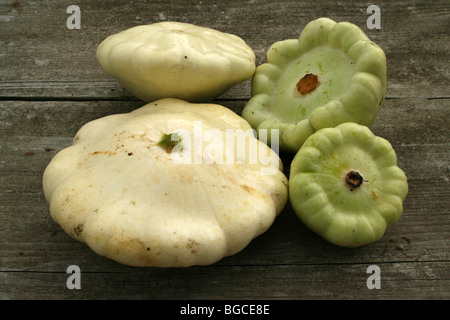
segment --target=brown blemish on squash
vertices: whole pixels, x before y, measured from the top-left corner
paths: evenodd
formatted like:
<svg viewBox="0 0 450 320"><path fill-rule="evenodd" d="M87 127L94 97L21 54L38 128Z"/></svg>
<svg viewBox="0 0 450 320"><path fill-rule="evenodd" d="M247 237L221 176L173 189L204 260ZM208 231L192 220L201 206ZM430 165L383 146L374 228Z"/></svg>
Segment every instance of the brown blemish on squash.
<svg viewBox="0 0 450 320"><path fill-rule="evenodd" d="M74 228L74 232L76 236L79 236L83 231L84 225L82 224L78 224L78 226Z"/></svg>
<svg viewBox="0 0 450 320"><path fill-rule="evenodd" d="M186 248L191 251L192 254L194 254L198 252L199 247L200 243L199 243L193 239L188 239L187 241Z"/></svg>
<svg viewBox="0 0 450 320"><path fill-rule="evenodd" d="M272 198L276 199L277 200L282 198L284 196L280 193L271 193Z"/></svg>
<svg viewBox="0 0 450 320"><path fill-rule="evenodd" d="M230 222L231 221L231 217L229 215L225 214L224 213L223 218L224 220L228 222Z"/></svg>
<svg viewBox="0 0 450 320"><path fill-rule="evenodd" d="M110 155L108 156L112 155L116 155L116 152L108 151L96 151L92 153L89 153L89 155L97 155L101 154Z"/></svg>
<svg viewBox="0 0 450 320"><path fill-rule="evenodd" d="M149 247L145 245L144 241L138 238L126 238L122 240L120 240L118 241L119 247L124 250L125 250L128 248L145 248Z"/></svg>
<svg viewBox="0 0 450 320"><path fill-rule="evenodd" d="M67 194L63 204L64 205L69 202L70 202L70 196L68 195Z"/></svg>
<svg viewBox="0 0 450 320"><path fill-rule="evenodd" d="M299 80L296 86L297 87L297 91L302 95L309 93L316 89L319 83L318 78L318 76L311 73L309 73Z"/></svg>
<svg viewBox="0 0 450 320"><path fill-rule="evenodd" d="M258 190L247 185L241 185L242 189L246 191L248 193L252 195L257 196L261 198L265 198L265 195Z"/></svg>

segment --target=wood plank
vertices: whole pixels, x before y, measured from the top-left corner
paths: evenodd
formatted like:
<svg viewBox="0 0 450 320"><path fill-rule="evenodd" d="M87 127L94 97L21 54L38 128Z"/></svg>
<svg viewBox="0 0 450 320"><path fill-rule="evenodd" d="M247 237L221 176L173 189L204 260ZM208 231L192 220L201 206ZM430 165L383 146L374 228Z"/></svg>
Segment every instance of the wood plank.
<svg viewBox="0 0 450 320"><path fill-rule="evenodd" d="M450 299L450 293L450 183L449 174L450 130L449 67L448 63L450 15L450 1L378 1L381 11L381 30L366 30L368 2L336 2L326 0L318 2L253 0L205 1L184 0L164 1L77 1L82 13L81 30L66 29L67 3L54 0L30 1L0 0L0 299ZM70 145L73 137L80 127L88 121L114 113L129 112L145 104L127 92L101 69L95 58L96 46L107 36L135 25L170 20L192 23L239 35L254 49L258 64L265 62L266 50L276 41L297 37L307 22L325 15L338 21L349 21L358 25L386 51L388 65L388 88L386 101L372 128L374 133L389 140L397 153L399 166L406 172L410 189L400 221L378 242L356 249L341 248L329 244L303 225L288 203L269 231L254 240L242 251L211 266L180 269L132 268L99 256L64 233L51 219L42 190L42 172L56 152ZM250 79L231 89L215 101L240 114L250 95ZM82 274L82 290L66 289L67 267L73 264L80 266ZM381 270L381 290L369 290L366 286L368 265L378 265ZM287 176L293 155L281 154Z"/></svg>
<svg viewBox="0 0 450 320"><path fill-rule="evenodd" d="M358 25L377 43L386 51L388 65L388 97L448 97L448 53L450 46L448 31L450 24L450 3L444 0L433 1L432 5L427 1L379 1L382 20L381 30L368 30L366 26L368 3L361 1L348 3L329 1L322 1L319 6L316 2L286 1L279 3L267 0L261 1L170 1L136 1L131 5L126 1L93 1L81 0L77 2L82 12L81 30L69 30L66 26L66 13L67 3L53 0L34 2L23 2L5 0L0 2L0 96L9 99L63 98L68 99L135 99L101 69L95 58L95 51L99 43L109 35L136 25L168 20L194 23L241 36L255 51L258 65L265 61L266 50L276 41L298 37L306 23L321 16L327 16L338 21L349 21ZM228 99L248 99L250 94L250 81L240 84L221 97Z"/></svg>
<svg viewBox="0 0 450 320"><path fill-rule="evenodd" d="M449 187L448 174L450 145L448 139L449 100L435 99L388 99L385 104L373 128L374 132L391 141L397 152L399 163L409 178L410 191L404 205L404 213L399 223L389 230L379 242L360 248L351 250L330 245L304 226L299 220L288 204L269 231L253 241L246 249L234 256L219 261L218 266L248 265L308 264L413 262L418 261L426 262L449 261ZM0 258L0 271L28 271L57 272L69 264L81 264L91 272L99 272L123 270L122 266L94 254L86 246L71 239L51 220L42 191L41 181L43 170L56 152L68 146L76 132L84 123L108 114L128 112L142 105L139 101L55 101L51 102L33 101L1 101L0 106ZM239 114L245 104L245 101L222 101L222 103ZM289 175L289 164L293 155L282 154L286 175Z"/></svg>
<svg viewBox="0 0 450 320"><path fill-rule="evenodd" d="M236 266L196 267L185 269L128 268L117 272L86 272L84 266L80 264L81 276L81 289L69 290L66 286L68 275L65 269L51 273L21 272L0 272L0 278L3 285L0 291L0 299L132 299L186 299L190 300L205 299L239 300L244 299L356 299L368 299L372 300L383 299L450 299L449 262L409 262L407 263L386 263L377 265L380 269L380 289L368 290L367 285L367 268L374 264L292 265L256 266Z"/></svg>

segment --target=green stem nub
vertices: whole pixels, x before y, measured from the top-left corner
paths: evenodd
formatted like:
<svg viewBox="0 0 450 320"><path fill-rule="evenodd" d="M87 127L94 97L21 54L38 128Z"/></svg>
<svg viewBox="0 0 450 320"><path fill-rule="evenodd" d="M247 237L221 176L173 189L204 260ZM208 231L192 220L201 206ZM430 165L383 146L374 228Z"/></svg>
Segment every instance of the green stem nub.
<svg viewBox="0 0 450 320"><path fill-rule="evenodd" d="M174 147L180 143L182 139L177 133L171 133L169 134L163 134L163 136L161 140L158 144L160 146L165 149L167 153L171 153Z"/></svg>
<svg viewBox="0 0 450 320"><path fill-rule="evenodd" d="M309 93L316 89L319 83L318 80L318 76L311 73L309 73L299 80L296 86L297 87L297 91L302 95Z"/></svg>

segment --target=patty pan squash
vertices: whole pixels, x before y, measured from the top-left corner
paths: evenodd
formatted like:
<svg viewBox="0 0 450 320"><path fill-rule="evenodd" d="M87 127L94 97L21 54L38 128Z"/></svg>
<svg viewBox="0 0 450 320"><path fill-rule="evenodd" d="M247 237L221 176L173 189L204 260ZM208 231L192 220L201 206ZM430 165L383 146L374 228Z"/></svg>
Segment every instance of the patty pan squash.
<svg viewBox="0 0 450 320"><path fill-rule="evenodd" d="M293 209L305 225L333 244L346 247L355 247L377 241L382 237L386 229L394 225L399 219L403 210L403 203L408 191L407 177L397 165L396 153L388 141L373 134L368 127L352 123L345 123L333 128L321 129L309 137L295 156L291 166L289 182L289 196Z"/></svg>
<svg viewBox="0 0 450 320"><path fill-rule="evenodd" d="M108 37L97 47L97 60L106 72L111 75L126 89L135 96L144 101L149 102L164 98L177 98L192 102L206 102L214 99L238 83L250 78L255 70L255 55L252 49L238 36L208 28L186 23L174 22L160 22L152 24L136 26Z"/></svg>
<svg viewBox="0 0 450 320"><path fill-rule="evenodd" d="M369 39L359 27L348 22L337 23L329 18L319 18L307 24L298 39L290 39L277 42L270 47L267 54L267 62L258 66L252 80L252 96L242 113L243 117L256 129L280 129L280 150L296 153L307 138L321 128L332 127L345 122L353 122L369 126L373 123L384 100L386 88L386 58L383 50Z"/></svg>
<svg viewBox="0 0 450 320"><path fill-rule="evenodd" d="M231 110L217 104L195 104L177 99L167 98L146 105L130 113L110 115L87 123L76 134L73 145L58 152L48 165L43 176L43 187L45 196L50 205L50 215L71 237L85 243L98 254L127 265L149 267L183 267L212 264L224 257L234 254L246 247L252 239L266 231L287 202L287 179L282 172L282 164L277 154L256 138L249 124ZM267 162L262 157L252 162L249 153L250 148L245 142L255 143L260 153L270 156L273 161ZM211 157L211 150L216 146L215 151L225 149L224 154L232 154L234 161L220 163L219 158ZM221 140L229 130L235 130L235 144L226 144ZM194 152L200 151L200 161L180 161L173 155L187 153L187 159L196 160ZM189 141L200 138L204 143L189 145ZM272 168L270 175L262 169ZM197 135L210 133L208 138Z"/></svg>

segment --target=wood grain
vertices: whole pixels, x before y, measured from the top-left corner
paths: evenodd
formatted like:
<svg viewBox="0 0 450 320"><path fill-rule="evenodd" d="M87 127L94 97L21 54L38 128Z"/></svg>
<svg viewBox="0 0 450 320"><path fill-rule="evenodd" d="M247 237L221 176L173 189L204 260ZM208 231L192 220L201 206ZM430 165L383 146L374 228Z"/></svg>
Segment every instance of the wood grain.
<svg viewBox="0 0 450 320"><path fill-rule="evenodd" d="M177 296L186 299L222 299L233 300L248 299L252 300L263 299L395 299L403 298L434 299L449 298L441 294L449 291L448 269L450 265L446 263L388 263L379 265L382 271L381 290L369 290L366 285L368 264L298 265L245 266L217 267L195 267L188 269L143 269L123 270L119 272L82 272L82 290L70 290L65 287L67 276L66 271L49 273L25 272L5 272L0 274L3 283L9 288L7 292L0 293L0 298L27 299L52 299L56 296L60 299L84 299L88 296L98 299L172 299Z"/></svg>
<svg viewBox="0 0 450 320"><path fill-rule="evenodd" d="M450 15L449 1L378 1L382 14L382 30L366 30L367 2L297 1L140 1L78 1L82 14L81 30L68 30L65 23L68 16L65 11L70 2L49 0L34 2L3 0L0 4L0 299L450 299L450 169L450 125L449 68L448 64ZM397 152L398 163L408 176L409 190L401 219L380 241L360 248L349 249L332 246L303 225L288 204L269 230L254 240L242 251L211 266L182 269L131 268L97 255L85 245L72 239L51 219L42 190L42 171L57 152L70 145L77 130L87 122L110 114L129 112L144 104L129 94L100 68L95 58L95 48L106 36L138 24L169 20L193 23L240 35L254 50L259 64L264 62L267 49L275 41L297 37L307 22L321 16L356 23L385 50L388 61L388 87L387 98L372 128L374 133L389 140ZM246 80L215 101L240 114L250 96L250 81ZM82 290L66 289L67 267L73 264L80 266L82 273ZM367 267L374 264L381 268L381 290L370 290L366 288ZM292 155L281 154L287 177Z"/></svg>
<svg viewBox="0 0 450 320"><path fill-rule="evenodd" d="M0 2L0 9L4 22L0 22L0 52L2 67L0 71L0 96L11 98L36 98L135 99L101 69L95 58L95 51L100 42L109 35L137 25L169 20L188 22L235 34L243 38L254 49L258 64L264 62L267 50L276 41L298 37L302 29L309 21L322 16L329 17L338 21L349 21L356 24L366 31L369 37L385 50L388 64L388 97L448 97L447 83L448 77L448 52L450 48L448 33L450 26L448 1L433 1L432 7L427 1L378 1L382 12L381 30L370 30L366 29L367 3L358 1L349 3L329 1L314 2L292 1L191 1L191 6L185 1L135 1L130 5L125 1L77 1L82 13L81 30L68 30L66 26L66 2L56 1L23 2L10 0ZM223 98L248 98L250 92L249 81L224 94Z"/></svg>

